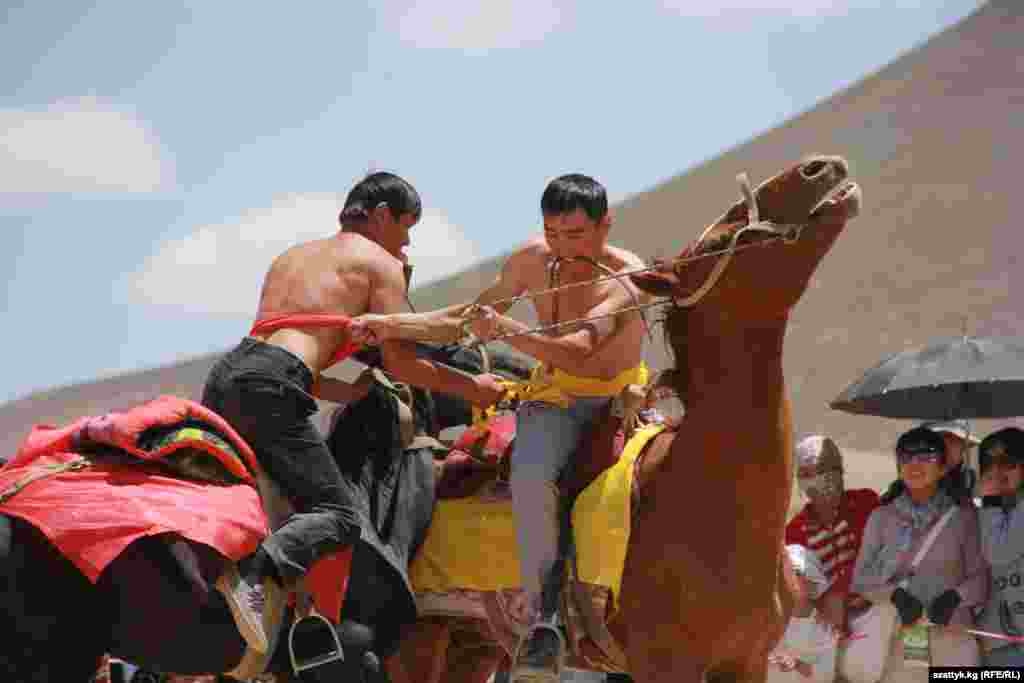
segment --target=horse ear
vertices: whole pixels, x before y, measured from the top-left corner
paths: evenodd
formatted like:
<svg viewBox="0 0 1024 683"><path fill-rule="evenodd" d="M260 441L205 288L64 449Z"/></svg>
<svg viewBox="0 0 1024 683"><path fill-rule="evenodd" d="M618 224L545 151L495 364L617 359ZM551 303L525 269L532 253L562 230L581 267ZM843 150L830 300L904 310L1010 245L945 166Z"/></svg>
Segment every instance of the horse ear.
<svg viewBox="0 0 1024 683"><path fill-rule="evenodd" d="M662 272L656 271L647 271L631 275L630 278L639 289L648 294L656 296L669 296L679 284L679 280L675 273L671 271Z"/></svg>

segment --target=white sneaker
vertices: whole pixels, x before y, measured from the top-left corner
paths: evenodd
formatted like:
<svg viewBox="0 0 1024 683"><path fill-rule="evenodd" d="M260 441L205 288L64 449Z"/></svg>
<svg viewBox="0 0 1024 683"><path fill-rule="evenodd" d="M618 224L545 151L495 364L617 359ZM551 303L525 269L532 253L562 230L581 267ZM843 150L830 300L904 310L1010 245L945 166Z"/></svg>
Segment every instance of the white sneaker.
<svg viewBox="0 0 1024 683"><path fill-rule="evenodd" d="M281 622L286 605L287 596L283 588L272 579L266 578L260 583L251 583L239 573L237 565L231 562L216 582L216 587L224 596L241 634L251 648L263 654L270 654L271 643L277 628Z"/></svg>

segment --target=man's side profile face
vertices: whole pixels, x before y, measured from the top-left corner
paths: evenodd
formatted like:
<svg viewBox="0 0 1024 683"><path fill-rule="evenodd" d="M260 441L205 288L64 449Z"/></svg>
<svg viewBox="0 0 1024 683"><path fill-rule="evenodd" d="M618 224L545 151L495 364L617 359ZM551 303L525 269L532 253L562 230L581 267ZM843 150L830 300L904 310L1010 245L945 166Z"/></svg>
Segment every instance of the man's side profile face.
<svg viewBox="0 0 1024 683"><path fill-rule="evenodd" d="M606 243L611 222L610 213L606 212L604 216L596 221L590 218L583 209L578 208L570 213L558 214L544 214L543 219L545 240L556 257L571 258L584 256L594 259L599 257Z"/></svg>
<svg viewBox="0 0 1024 683"><path fill-rule="evenodd" d="M419 220L419 216L411 213L402 213L396 219L387 204L380 204L370 215L367 224L368 236L393 256L405 264L409 261L404 249L410 245L410 230Z"/></svg>

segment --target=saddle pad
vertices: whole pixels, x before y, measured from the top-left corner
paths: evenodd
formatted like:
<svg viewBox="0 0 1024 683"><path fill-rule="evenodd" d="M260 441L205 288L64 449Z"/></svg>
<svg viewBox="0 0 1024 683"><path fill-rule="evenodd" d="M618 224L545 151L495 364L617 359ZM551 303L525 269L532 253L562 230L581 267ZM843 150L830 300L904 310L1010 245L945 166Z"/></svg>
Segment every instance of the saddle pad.
<svg viewBox="0 0 1024 683"><path fill-rule="evenodd" d="M428 535L411 565L410 576L416 593L444 593L457 590L494 591L514 589L521 585L515 522L511 502L470 498L438 500ZM606 586L617 596L620 587L630 527L631 493L635 460L650 440L665 428L661 425L654 425L637 431L629 441L616 464L604 472L581 493L574 506L573 519L577 549L579 580Z"/></svg>
<svg viewBox="0 0 1024 683"><path fill-rule="evenodd" d="M132 541L145 536L173 532L193 541L208 545L232 560L237 560L254 551L268 530L257 490L246 484L228 486L200 483L152 473L131 465L115 464L94 464L86 469L50 474L27 485L0 506L0 512L20 518L36 527L94 583L103 571ZM0 469L0 491L21 482L37 468L50 464L61 464L80 457L76 452L47 453L44 461L37 460Z"/></svg>

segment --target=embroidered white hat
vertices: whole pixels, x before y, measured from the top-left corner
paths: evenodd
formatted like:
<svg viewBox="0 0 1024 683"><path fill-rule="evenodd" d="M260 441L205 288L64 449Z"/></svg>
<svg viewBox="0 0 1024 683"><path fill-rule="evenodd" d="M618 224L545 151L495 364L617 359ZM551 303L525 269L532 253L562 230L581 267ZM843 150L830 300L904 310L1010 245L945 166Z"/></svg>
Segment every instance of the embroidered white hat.
<svg viewBox="0 0 1024 683"><path fill-rule="evenodd" d="M814 435L803 438L796 446L795 451L796 468L812 466L829 468L834 467L842 470L843 462L841 453L835 442L829 437L822 435Z"/></svg>

